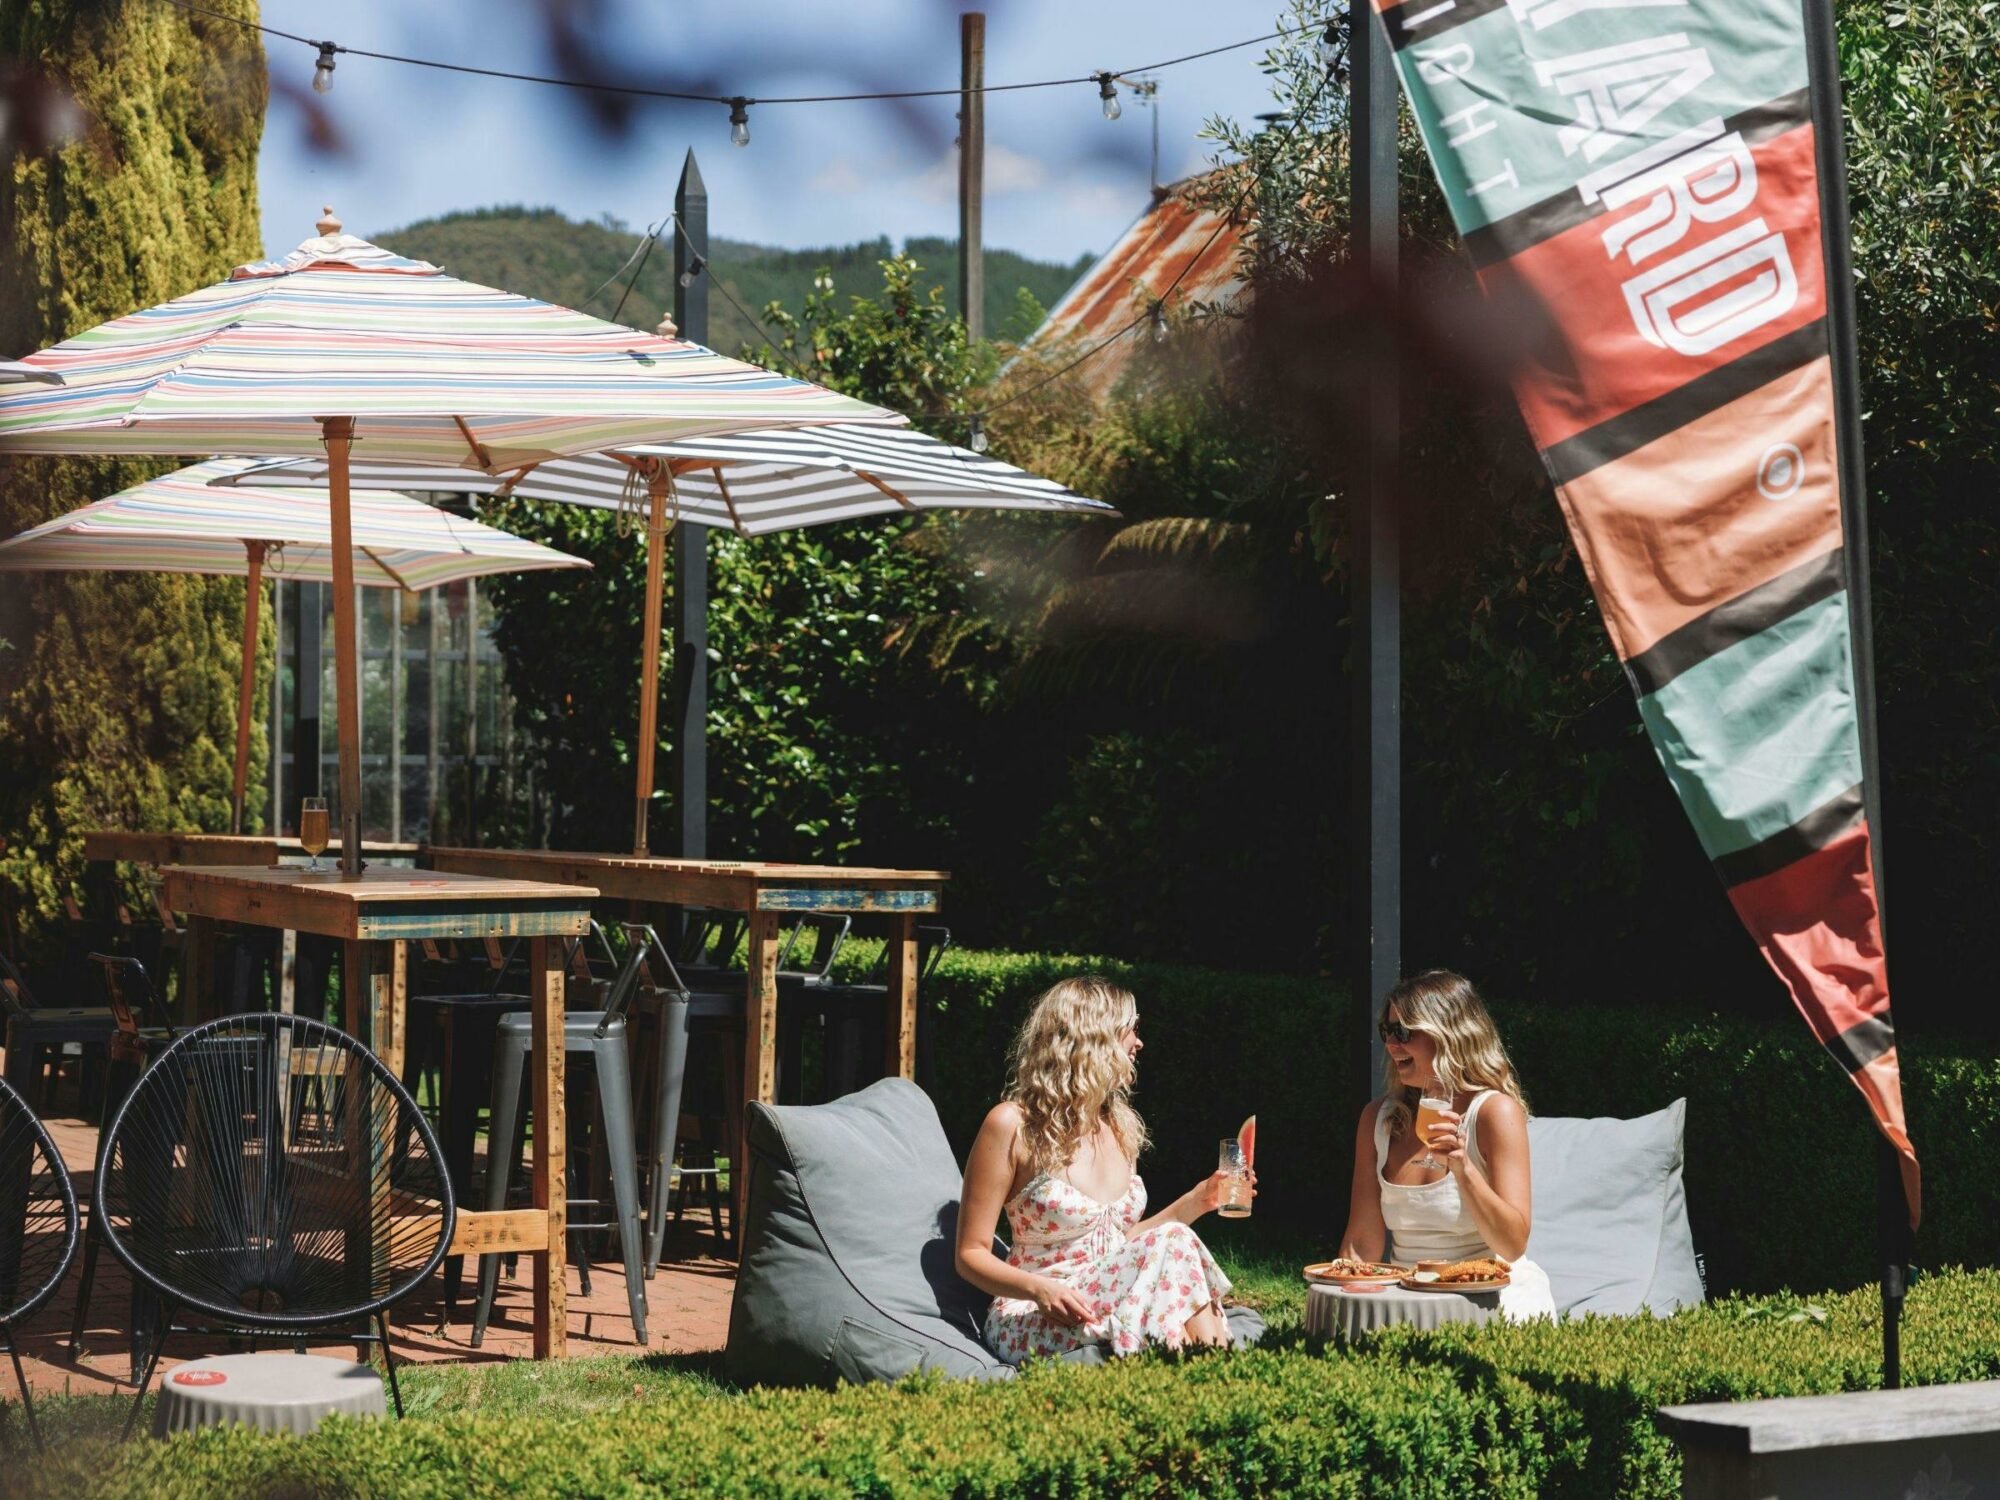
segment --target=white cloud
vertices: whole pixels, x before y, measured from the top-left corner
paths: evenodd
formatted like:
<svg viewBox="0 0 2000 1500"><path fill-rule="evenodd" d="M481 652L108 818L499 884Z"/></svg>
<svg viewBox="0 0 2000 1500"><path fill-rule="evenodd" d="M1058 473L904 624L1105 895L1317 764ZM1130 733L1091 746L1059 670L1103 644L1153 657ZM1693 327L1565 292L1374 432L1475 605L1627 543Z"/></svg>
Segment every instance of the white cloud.
<svg viewBox="0 0 2000 1500"><path fill-rule="evenodd" d="M860 170L849 160L841 158L830 162L808 181L807 188L812 191L841 194L858 193L868 185Z"/></svg>
<svg viewBox="0 0 2000 1500"><path fill-rule="evenodd" d="M1048 182L1048 172L1042 161L1002 146L989 144L985 157L984 191L987 198L1040 191ZM958 177L958 152L954 145L941 158L908 182L918 197L931 202L952 202L956 200Z"/></svg>

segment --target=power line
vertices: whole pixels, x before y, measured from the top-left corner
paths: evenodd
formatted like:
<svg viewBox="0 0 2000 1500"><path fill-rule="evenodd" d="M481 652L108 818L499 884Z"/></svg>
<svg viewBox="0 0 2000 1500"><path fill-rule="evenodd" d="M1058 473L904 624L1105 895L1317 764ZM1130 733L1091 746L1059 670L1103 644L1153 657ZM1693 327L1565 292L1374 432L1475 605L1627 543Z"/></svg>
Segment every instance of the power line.
<svg viewBox="0 0 2000 1500"><path fill-rule="evenodd" d="M315 49L324 58L328 52L450 72L626 96L738 106L808 104L897 100L960 96L967 91L956 85L950 87L798 96L758 97L651 88L510 71L436 59L389 53L311 38L215 10L191 0L161 0L169 6ZM1091 72L1076 76L982 86L976 93L997 93L1098 83L1104 78L1154 71L1324 28L1328 22L1315 21L1141 66Z"/></svg>

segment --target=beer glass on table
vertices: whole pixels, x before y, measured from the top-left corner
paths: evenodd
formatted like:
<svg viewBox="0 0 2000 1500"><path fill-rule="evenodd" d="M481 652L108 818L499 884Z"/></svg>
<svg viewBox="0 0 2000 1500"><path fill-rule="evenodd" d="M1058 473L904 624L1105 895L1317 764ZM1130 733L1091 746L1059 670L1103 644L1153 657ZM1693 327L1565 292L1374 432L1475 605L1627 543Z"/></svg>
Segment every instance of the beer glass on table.
<svg viewBox="0 0 2000 1500"><path fill-rule="evenodd" d="M1222 1217L1241 1218L1250 1216L1252 1211L1249 1166L1245 1159L1240 1139L1233 1137L1220 1141L1218 1171L1228 1174L1217 1210Z"/></svg>
<svg viewBox="0 0 2000 1500"><path fill-rule="evenodd" d="M301 804L299 837L301 844L311 856L309 871L316 874L323 871L320 856L328 845L330 836L329 812L326 799L321 796L304 797Z"/></svg>
<svg viewBox="0 0 2000 1500"><path fill-rule="evenodd" d="M1412 1161L1414 1165L1427 1168L1438 1168L1447 1165L1431 1153L1431 1132L1444 1126L1443 1115L1451 1109L1450 1099L1426 1095L1420 1098L1416 1113L1414 1128L1423 1148L1423 1154Z"/></svg>

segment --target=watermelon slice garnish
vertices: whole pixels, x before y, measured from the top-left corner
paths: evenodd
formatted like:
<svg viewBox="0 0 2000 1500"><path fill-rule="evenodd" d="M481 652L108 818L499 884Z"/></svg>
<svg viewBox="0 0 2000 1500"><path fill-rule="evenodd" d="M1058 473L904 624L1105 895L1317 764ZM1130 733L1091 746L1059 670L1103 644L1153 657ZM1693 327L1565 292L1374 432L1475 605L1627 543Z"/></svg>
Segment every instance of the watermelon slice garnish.
<svg viewBox="0 0 2000 1500"><path fill-rule="evenodd" d="M1237 1139L1245 1166L1254 1167L1257 1119L1254 1114L1247 1118L1239 1130Z"/></svg>

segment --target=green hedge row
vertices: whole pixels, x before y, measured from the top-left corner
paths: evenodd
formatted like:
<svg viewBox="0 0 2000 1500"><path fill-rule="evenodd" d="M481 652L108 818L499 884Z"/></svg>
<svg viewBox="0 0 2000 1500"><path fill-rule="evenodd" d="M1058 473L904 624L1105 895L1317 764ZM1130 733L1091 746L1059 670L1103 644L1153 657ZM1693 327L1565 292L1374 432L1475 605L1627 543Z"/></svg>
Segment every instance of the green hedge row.
<svg viewBox="0 0 2000 1500"><path fill-rule="evenodd" d="M1713 1291L1856 1286L1874 1278L1874 1135L1861 1098L1791 1009L1775 1000L1768 1026L1646 1004L1563 1006L1496 995L1492 1006L1537 1113L1633 1117L1687 1097L1686 1180L1696 1243ZM1258 1213L1293 1225L1329 1254L1344 1222L1354 1123L1364 1100L1351 1085L1348 1047L1362 1022L1332 982L1068 956L952 951L945 953L925 993L934 1010L935 1099L960 1155L1004 1082L1006 1044L1030 1000L1061 976L1093 970L1113 975L1137 993L1142 1017L1139 1105L1156 1139L1143 1170L1155 1195L1180 1191L1213 1167L1216 1143L1252 1111L1260 1116ZM2000 1063L1987 1046L1918 1036L1902 1046L1907 1115L1926 1168L1927 1204L1918 1264L1994 1264L2000 1245ZM857 968L870 955L855 943Z"/></svg>
<svg viewBox="0 0 2000 1500"><path fill-rule="evenodd" d="M1097 1370L1045 1365L998 1387L919 1380L902 1386L722 1394L677 1388L661 1399L582 1417L456 1415L399 1422L334 1423L304 1441L216 1429L158 1444L81 1445L30 1466L7 1486L24 1500L87 1500L95 1496L250 1497L721 1496L1096 1496L1284 1493L1339 1496L1671 1497L1680 1493L1679 1457L1651 1422L1660 1404L1870 1388L1877 1381L1878 1335L1870 1293L1828 1298L1823 1310L1720 1303L1666 1320L1610 1320L1387 1337L1356 1351L1320 1350L1295 1335L1272 1348L1178 1362L1152 1356ZM2000 1377L2000 1273L1927 1277L1913 1292L1906 1325L1906 1379L1926 1385Z"/></svg>

